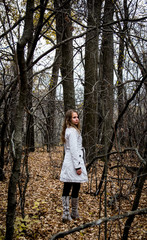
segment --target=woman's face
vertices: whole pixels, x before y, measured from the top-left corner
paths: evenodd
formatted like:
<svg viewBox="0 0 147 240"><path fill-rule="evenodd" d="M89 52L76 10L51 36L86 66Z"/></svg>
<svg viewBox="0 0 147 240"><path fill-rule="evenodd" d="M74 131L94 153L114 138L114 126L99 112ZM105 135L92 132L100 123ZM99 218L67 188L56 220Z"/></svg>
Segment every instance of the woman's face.
<svg viewBox="0 0 147 240"><path fill-rule="evenodd" d="M76 112L72 112L72 114L71 123L77 126L79 122L79 118L77 113Z"/></svg>

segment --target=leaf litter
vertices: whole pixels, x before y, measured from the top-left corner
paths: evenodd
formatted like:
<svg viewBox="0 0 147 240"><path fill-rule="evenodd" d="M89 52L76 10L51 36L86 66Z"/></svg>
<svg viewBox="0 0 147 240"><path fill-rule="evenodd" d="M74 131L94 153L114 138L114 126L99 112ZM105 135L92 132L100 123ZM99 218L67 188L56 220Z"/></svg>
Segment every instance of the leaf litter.
<svg viewBox="0 0 147 240"><path fill-rule="evenodd" d="M25 213L25 218L22 220L19 199L19 191L17 191L18 206L16 212L15 228L14 239L25 240L48 240L55 234L59 232L63 232L81 225L98 220L100 218L104 217L104 193L97 196L93 194L96 190L98 184L101 178L103 163L99 161L95 164L93 169L89 173L89 183L82 183L79 196L79 209L80 219L66 224L62 223L62 204L61 200L63 184L59 180L60 173L63 159L63 147L56 147L49 153L42 149L37 149L34 153L30 153L29 160L29 181L26 192ZM119 178L124 180L122 181L118 182L118 168L112 167L118 164L117 157L113 156L110 162L111 164L109 167L108 175L107 192L107 199L112 201L107 201L107 216L111 216L124 213L131 210L134 197L136 192L133 188L134 185L133 178L124 168L119 168ZM11 166L5 166L6 180L0 184L0 190L1 194L0 201L0 240L4 239L5 232L7 204L7 198L8 184ZM104 239L104 223L99 228L99 226L88 228L64 237L64 239L93 240L97 239L102 240ZM141 216L136 216L131 226L128 239L133 240L138 239L145 240L147 235L147 218L143 215ZM121 239L126 218L112 222L108 222L107 227L108 227L107 236L110 239L116 240ZM140 201L139 208L146 207L146 189L147 185L145 184ZM138 164L138 160L134 158L132 160L132 155L127 153L127 163L133 161L133 166ZM121 187L121 198L117 199L117 195L120 191ZM125 180L123 178L131 180Z"/></svg>

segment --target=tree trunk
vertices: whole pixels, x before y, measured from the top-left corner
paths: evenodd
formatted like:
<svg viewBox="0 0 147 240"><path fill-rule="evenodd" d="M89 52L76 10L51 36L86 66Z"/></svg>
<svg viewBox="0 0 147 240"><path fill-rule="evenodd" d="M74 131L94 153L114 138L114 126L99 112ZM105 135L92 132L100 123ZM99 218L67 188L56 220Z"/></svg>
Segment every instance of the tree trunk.
<svg viewBox="0 0 147 240"><path fill-rule="evenodd" d="M0 158L0 181L3 181L5 179L4 170L3 172L4 164L4 159L5 143L5 137L7 125L8 118L7 116L8 112L7 111L7 102L6 100L3 114L3 117L4 115L3 122L1 130L1 135L0 133L1 138L1 142L0 147L1 147Z"/></svg>
<svg viewBox="0 0 147 240"><path fill-rule="evenodd" d="M137 208L138 208L141 195L143 187L147 177L147 154L146 156L146 165L145 165L143 170L140 175L139 177L138 175L139 180L139 182L137 178L138 183L137 186L137 190L135 198L133 204L132 211L137 210ZM126 221L124 230L122 240L127 240L128 238L129 231L131 227L131 225L135 217L133 214L132 216L128 217L128 219Z"/></svg>
<svg viewBox="0 0 147 240"><path fill-rule="evenodd" d="M17 186L19 179L21 162L22 152L22 132L24 113L24 106L26 105L27 83L27 77L25 57L24 49L30 37L30 34L32 27L31 28L32 21L29 20L33 18L33 14L32 10L34 6L34 0L29 0L28 2L27 0L26 15L24 31L22 37L20 41L17 45L17 55L19 71L20 81L20 92L19 99L16 111L16 115L14 125L15 129L14 130L14 136L12 150L13 148L13 164L12 171L9 183L8 192L8 204L7 208L6 225L6 233L5 240L12 240L14 231L14 226L15 214L17 202L16 196Z"/></svg>
<svg viewBox="0 0 147 240"><path fill-rule="evenodd" d="M94 0L96 1L88 0L88 24L87 22L88 27L96 27L95 29L88 32L87 32L86 36L85 53L85 79L84 98L84 102L83 123L82 131L83 139L83 144L86 150L87 156L87 161L89 162L95 155L96 138L97 134L97 99L98 69L98 44L99 30L101 11L101 7L102 1Z"/></svg>
<svg viewBox="0 0 147 240"><path fill-rule="evenodd" d="M117 90L118 108L118 114L119 116L124 107L124 93L123 78L123 74L124 56L124 47L125 43L124 43L126 27L125 28L126 24L124 26L122 30L120 23L119 26L119 37L120 35L119 44L119 54L118 59L117 80ZM125 141L124 136L124 119L122 118L119 124L119 127L118 136L120 144L124 144Z"/></svg>
<svg viewBox="0 0 147 240"><path fill-rule="evenodd" d="M27 91L28 89L27 100L27 110L28 108L27 114L26 131L26 145L28 149L29 152L33 152L35 151L34 134L34 118L32 114L31 113L33 112L32 105L32 95L33 81L33 77L32 79L33 74L33 70L34 69L30 68L27 74L28 78L28 84ZM29 51L29 47L30 49L32 44L31 42L33 38L33 25L32 23L31 37L28 44L28 53ZM32 57L29 63L28 67L32 64L33 58L34 57Z"/></svg>
<svg viewBox="0 0 147 240"><path fill-rule="evenodd" d="M56 89L53 88L57 85L58 80L59 70L61 66L61 47L60 47L56 49L56 50L53 67L52 72L52 76L50 81L49 90L51 91L48 96L48 103L47 125L47 151L50 151L50 146L53 146L55 143L55 118L56 102L55 97L56 99ZM56 12L56 16L55 14L56 20L56 34L57 44L61 42L62 38L62 23L61 25L62 20L62 16L61 9L59 12L60 7L59 2L56 0L54 0L54 8Z"/></svg>
<svg viewBox="0 0 147 240"><path fill-rule="evenodd" d="M8 194L8 205L7 209L6 226L6 240L11 240L13 236L14 226L15 213L17 201L16 200L16 195L17 185L19 178L21 162L22 148L22 130L23 124L24 110L24 106L26 98L26 81L25 64L23 57L23 53L24 54L22 50L19 52L20 47L18 43L18 48L17 53L18 51L18 56L19 66L22 65L23 67L20 71L20 77L22 77L22 79L20 79L21 83L21 85L19 101L16 112L15 123L14 121L15 128L14 133L13 152L13 166L11 175L9 183Z"/></svg>
<svg viewBox="0 0 147 240"><path fill-rule="evenodd" d="M28 149L29 152L33 152L35 151L34 134L34 118L32 114L30 113L33 111L32 107L32 97L33 79L33 68L30 68L31 64L32 66L33 58L33 53L32 55L29 62L27 62L27 66L29 69L29 71L27 73L28 80L28 84L27 91L28 89L27 106L28 110L27 115L26 132L26 145ZM33 39L33 17L29 20L32 21L31 23L30 32L30 37L28 43L28 56L29 56L31 51Z"/></svg>
<svg viewBox="0 0 147 240"><path fill-rule="evenodd" d="M63 87L64 105L64 109L65 113L68 109L73 108L75 108L75 93L74 89L73 72L73 44L72 40L71 40L67 42L63 44L62 44L61 48L62 54L61 67L61 71L63 82ZM60 23L62 26L62 41L67 39L68 38L72 37L72 23L69 17L70 15L71 17L71 5L70 1L66 1L68 2L64 4L62 8L62 20ZM62 0L60 0L61 2L62 4Z"/></svg>
<svg viewBox="0 0 147 240"><path fill-rule="evenodd" d="M110 0L106 0L105 3L104 12L103 27L103 31L102 42L100 62L101 62L100 73L100 93L99 98L98 98L100 102L98 111L100 116L100 118L98 121L100 127L101 125L101 134L102 138L101 141L102 145L107 146L109 145L111 137L112 132L113 116L113 107L114 103L113 88L113 60L114 56L113 49L113 31L112 27L106 26L104 25L106 24L113 21L114 7L114 2Z"/></svg>
<svg viewBox="0 0 147 240"><path fill-rule="evenodd" d="M15 97L15 101L17 101L16 94L17 81L14 81L11 86L10 93L9 91L8 95L5 100L4 105L3 118L3 122L2 124L0 136L1 136L1 140L0 149L1 147L0 156L0 181L3 181L5 178L4 172L3 170L5 162L4 157L5 149L6 145L6 133L7 133L9 128L8 126L9 122L9 118L11 119L11 123L13 123L12 122L14 118L15 112L14 95ZM11 124L10 125L10 131L9 135L13 134L12 133L11 130L12 124ZM10 139L7 139L8 142L7 143L10 142ZM16 77L16 73L14 70L14 74ZM9 115L9 110L10 112L10 118ZM13 111L13 116L12 114Z"/></svg>

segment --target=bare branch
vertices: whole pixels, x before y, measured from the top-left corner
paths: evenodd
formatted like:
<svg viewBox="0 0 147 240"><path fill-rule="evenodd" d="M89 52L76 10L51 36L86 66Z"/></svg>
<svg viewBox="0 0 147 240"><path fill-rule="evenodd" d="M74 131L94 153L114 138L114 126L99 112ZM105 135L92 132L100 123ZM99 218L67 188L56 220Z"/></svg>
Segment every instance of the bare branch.
<svg viewBox="0 0 147 240"><path fill-rule="evenodd" d="M21 21L25 19L25 16L24 16L20 18L19 19L19 20L15 22L13 26L11 27L6 31L2 34L0 35L0 39L4 37L5 36L17 26L19 25Z"/></svg>
<svg viewBox="0 0 147 240"><path fill-rule="evenodd" d="M89 223L87 223L78 227L74 228L64 232L60 232L54 235L50 240L54 240L59 238L63 238L65 236L75 232L78 232L84 229L91 227L98 226L105 222L112 221L113 221L127 217L131 216L136 215L146 214L147 212L147 208L142 208L144 209L139 209L134 211L130 211L120 215L115 215L111 217L105 217Z"/></svg>
<svg viewBox="0 0 147 240"><path fill-rule="evenodd" d="M91 166L95 161L99 159L103 159L104 157L119 153L120 154L126 153L128 151L135 151L136 153L136 154L141 161L145 164L147 164L147 162L141 157L140 153L139 153L137 148L126 148L122 151L118 151L120 152L116 151L110 152L106 154L97 156L96 157L92 159L92 161L88 163L86 169L87 167L88 172Z"/></svg>

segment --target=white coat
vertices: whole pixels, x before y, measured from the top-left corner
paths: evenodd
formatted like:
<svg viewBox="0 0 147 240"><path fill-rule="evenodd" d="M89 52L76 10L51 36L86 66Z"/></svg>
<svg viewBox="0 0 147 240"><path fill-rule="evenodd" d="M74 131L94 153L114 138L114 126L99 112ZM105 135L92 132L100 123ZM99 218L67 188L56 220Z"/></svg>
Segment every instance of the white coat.
<svg viewBox="0 0 147 240"><path fill-rule="evenodd" d="M60 177L60 181L65 182L79 182L77 183L87 182L88 180L87 172L86 169L84 161L84 152L82 146L82 138L80 133L73 127L67 127L65 131L65 140L66 138L65 147L65 154L61 172ZM82 172L81 175L78 175L76 171L77 168L81 168Z"/></svg>

